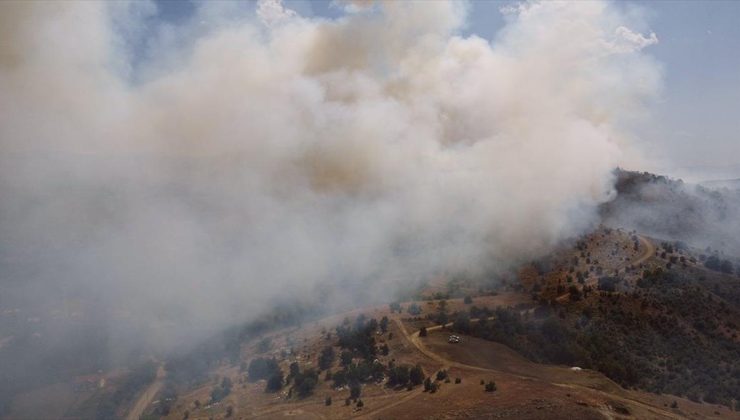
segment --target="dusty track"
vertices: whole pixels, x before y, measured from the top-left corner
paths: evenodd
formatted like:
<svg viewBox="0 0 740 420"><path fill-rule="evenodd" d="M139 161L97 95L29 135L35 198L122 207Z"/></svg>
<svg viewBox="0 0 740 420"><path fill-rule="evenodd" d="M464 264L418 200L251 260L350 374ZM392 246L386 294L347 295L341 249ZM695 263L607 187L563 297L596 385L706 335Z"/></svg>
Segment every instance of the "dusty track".
<svg viewBox="0 0 740 420"><path fill-rule="evenodd" d="M405 340L424 356L437 364L436 369L448 369L452 367L471 372L484 372L520 378L529 381L541 381L557 387L565 388L599 397L603 401L620 402L628 406L639 407L643 416L648 413L648 418L663 419L679 419L686 418L681 415L641 401L639 395L635 395L630 391L621 389L607 392L588 386L549 380L538 375L518 374L459 362L437 353L425 345L424 339L420 337L418 331L410 332L400 318L393 318L394 321ZM347 417L368 419L373 418L384 418L388 411L403 405L423 395L423 387L417 387L413 390L402 394L397 394L398 398L389 399L387 396L366 398L366 402L375 401L370 406L374 408L352 413ZM253 413L247 417L301 416L302 408L316 404L314 401L309 403L297 404L290 407L273 407ZM638 264L648 259L654 252L654 247L646 240L646 251L636 260L632 262ZM607 418L621 418L617 414L606 406L592 407L599 411ZM452 325L449 322L446 326L439 325L428 327L426 331L433 332ZM310 412L310 418L324 418L320 413ZM470 321L477 322L478 318Z"/></svg>
<svg viewBox="0 0 740 420"><path fill-rule="evenodd" d="M165 376L166 374L164 368L160 365L157 370L155 379L147 388L139 398L126 416L126 420L138 420L142 415L147 407L152 401L163 385Z"/></svg>
<svg viewBox="0 0 740 420"><path fill-rule="evenodd" d="M641 264L646 261L655 254L655 246L646 238L641 235L637 235L639 241L643 244L644 248L644 253L630 264L635 265Z"/></svg>
<svg viewBox="0 0 740 420"><path fill-rule="evenodd" d="M410 334L408 332L400 319L394 319L405 338L417 348L421 353L442 365L441 369L447 369L452 366L463 369L485 372L498 373L503 373L496 370L457 362L446 358L432 351L423 344L418 331ZM676 414L642 402L636 399L630 397L627 391L620 395L613 393L609 393L585 386L573 384L568 384L552 383L552 385L582 390L599 394L609 399L618 400L624 403L636 405L648 411L652 414L661 418L680 419L685 417ZM420 394L421 390L419 392L408 396L397 402L374 411L364 414L363 417L368 417L376 414L384 410L402 403ZM649 258L654 252L654 247L650 243L650 249L646 253L642 255L643 261ZM442 329L443 325L439 325L427 328L427 332ZM525 379L531 379L535 377L521 375L512 375ZM470 321L475 323L479 319L474 319ZM445 327L451 325L449 322Z"/></svg>
<svg viewBox="0 0 740 420"><path fill-rule="evenodd" d="M407 341L413 345L416 349L429 358L440 364L439 370L444 369L446 370L453 366L460 368L472 370L489 371L488 369L478 367L455 362L447 359L431 351L421 342L418 331L410 334L401 320L397 318L394 320ZM373 417L382 412L397 406L417 397L423 393L423 387L417 387L411 392L394 402L364 413L358 418L368 418ZM427 331L434 331L442 328L442 325L438 325L427 328ZM449 326L453 323L449 323L444 326ZM471 321L475 322L477 319Z"/></svg>

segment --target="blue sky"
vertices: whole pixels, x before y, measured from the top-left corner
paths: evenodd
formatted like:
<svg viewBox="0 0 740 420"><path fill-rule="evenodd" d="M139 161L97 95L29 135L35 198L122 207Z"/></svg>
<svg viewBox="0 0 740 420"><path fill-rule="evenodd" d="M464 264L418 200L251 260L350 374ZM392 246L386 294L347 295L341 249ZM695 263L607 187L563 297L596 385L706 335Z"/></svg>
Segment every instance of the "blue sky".
<svg viewBox="0 0 740 420"><path fill-rule="evenodd" d="M661 99L652 109L653 115L649 125L639 133L648 156L656 162L654 170L665 170L680 176L698 179L740 177L740 23L740 1L684 1L663 0L659 1L625 1L617 3L620 8L639 10L646 22L646 28L634 28L640 31L654 31L661 42L647 49L664 67L664 88ZM466 32L492 41L504 22L499 9L512 1L474 1L470 2L469 22ZM285 5L304 16L338 17L344 12L330 0L285 0ZM196 8L191 2L157 1L159 12L158 18L173 23L186 19Z"/></svg>
<svg viewBox="0 0 740 420"><path fill-rule="evenodd" d="M740 59L740 2L734 1L656 1L642 3L651 13L651 29L659 35L660 43L650 48L650 53L664 64L664 77L665 89L662 103L657 106L653 133L655 149L664 149L663 153L686 166L731 166L728 176L740 176Z"/></svg>

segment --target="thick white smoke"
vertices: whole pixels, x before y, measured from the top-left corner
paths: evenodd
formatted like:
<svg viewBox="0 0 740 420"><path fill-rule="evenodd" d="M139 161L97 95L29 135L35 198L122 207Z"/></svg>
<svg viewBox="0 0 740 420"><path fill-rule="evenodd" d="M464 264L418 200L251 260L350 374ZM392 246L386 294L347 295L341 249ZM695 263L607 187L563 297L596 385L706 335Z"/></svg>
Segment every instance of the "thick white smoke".
<svg viewBox="0 0 740 420"><path fill-rule="evenodd" d="M244 18L224 18L213 4L203 4L190 27L163 28L140 71L145 82L131 82L126 40L154 9L142 3L124 4L70 2L0 2L0 195L0 249L5 280L29 285L40 296L60 296L78 285L94 290L112 320L139 318L179 336L249 318L281 294L301 293L322 282L362 281L374 295L394 290L386 285L416 280L435 273L500 268L547 251L560 240L583 231L594 221L596 207L612 194L612 169L629 156L629 126L643 115L659 84L659 67L640 49L657 41L654 34L642 35L629 29L632 23L613 5L600 1L527 3L505 9L507 23L494 41L458 35L466 20L466 5L455 2L382 2L348 7L345 17L334 20L301 17L278 2L263 2Z"/></svg>

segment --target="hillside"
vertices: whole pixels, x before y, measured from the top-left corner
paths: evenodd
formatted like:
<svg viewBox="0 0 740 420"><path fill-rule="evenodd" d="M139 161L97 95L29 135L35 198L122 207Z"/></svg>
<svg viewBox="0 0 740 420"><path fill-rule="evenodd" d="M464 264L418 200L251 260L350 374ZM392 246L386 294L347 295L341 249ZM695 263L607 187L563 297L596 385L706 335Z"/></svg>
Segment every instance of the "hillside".
<svg viewBox="0 0 740 420"><path fill-rule="evenodd" d="M707 247L704 242L720 243L732 235L729 228L718 238L712 226L720 219L731 223L733 191L712 190L649 174L617 172L617 198L601 207L604 223L583 236L566 241L546 256L525 264L507 274L473 275L466 273L436 275L403 292L403 301L334 313L321 302L334 296L331 290L319 290L302 301L286 301L248 324L215 333L209 340L153 362L144 355L122 368L100 368L96 374L55 378L55 383L19 392L8 405L10 418L34 413L67 418L271 418L289 416L304 418L550 418L740 418L740 339L738 333L740 314L740 265L731 248Z"/></svg>
<svg viewBox="0 0 740 420"><path fill-rule="evenodd" d="M167 418L270 418L288 416L307 418L473 418L489 416L508 418L740 418L733 410L737 403L740 344L736 321L740 316L740 278L705 267L708 257L700 251L620 229L602 228L557 251L547 259L521 267L518 283L464 298L434 299L402 302L389 306L365 308L325 318L306 325L266 334L243 344L238 360L216 364L206 380L193 388L169 384L178 396L167 402ZM449 334L458 334L461 343L448 343ZM162 415L162 401L148 409ZM494 381L495 391L487 393L485 384Z"/></svg>
<svg viewBox="0 0 740 420"><path fill-rule="evenodd" d="M736 256L740 254L740 189L714 188L692 184L662 176L646 173L617 170L615 186L617 194L613 200L601 206L600 211L604 224L632 229L654 237L681 241L702 248L710 248L726 252Z"/></svg>

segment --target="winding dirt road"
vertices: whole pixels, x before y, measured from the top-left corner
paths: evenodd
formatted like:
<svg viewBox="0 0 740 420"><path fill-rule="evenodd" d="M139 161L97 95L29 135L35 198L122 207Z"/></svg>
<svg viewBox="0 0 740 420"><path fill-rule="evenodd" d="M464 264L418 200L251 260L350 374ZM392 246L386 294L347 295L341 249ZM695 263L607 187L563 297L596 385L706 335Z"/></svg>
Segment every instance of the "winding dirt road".
<svg viewBox="0 0 740 420"><path fill-rule="evenodd" d="M646 238L641 235L637 235L639 241L642 243L644 250L643 254L631 263L633 265L637 265L641 264L646 261L655 254L655 246Z"/></svg>
<svg viewBox="0 0 740 420"><path fill-rule="evenodd" d="M406 339L418 349L421 353L442 365L439 369L448 369L453 366L458 368L477 371L495 373L503 373L497 370L457 362L446 358L439 354L435 353L425 346L420 337L418 330L410 335L400 319L396 318L395 321ZM552 383L552 385L584 390L602 395L605 399L618 400L624 403L636 405L657 416L661 416L665 418L684 418L676 414L642 402L629 396L625 390L623 396L615 393L609 393L593 388L576 384L568 384ZM381 412L405 402L421 394L423 389L419 388L416 392L412 393L393 403L369 412L365 413L360 417L364 418L374 416ZM647 249L645 253L633 263L638 264L648 259L654 252L655 248L649 241L645 240L645 244ZM528 379L540 379L535 377L523 375L507 373L507 375ZM443 325L435 325L437 326L428 327L426 331L431 331L442 329ZM471 319L471 322L476 322L480 319ZM444 327L450 326L453 323L448 323Z"/></svg>
<svg viewBox="0 0 740 420"><path fill-rule="evenodd" d="M166 373L162 365L160 365L157 370L155 379L147 388L132 407L126 417L126 420L138 420L152 401L163 385Z"/></svg>

